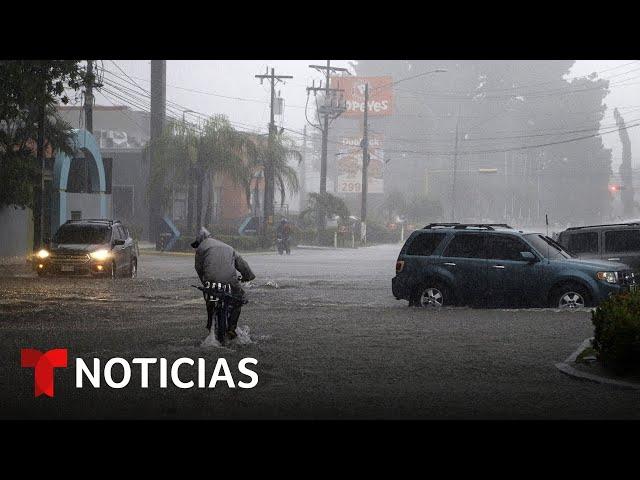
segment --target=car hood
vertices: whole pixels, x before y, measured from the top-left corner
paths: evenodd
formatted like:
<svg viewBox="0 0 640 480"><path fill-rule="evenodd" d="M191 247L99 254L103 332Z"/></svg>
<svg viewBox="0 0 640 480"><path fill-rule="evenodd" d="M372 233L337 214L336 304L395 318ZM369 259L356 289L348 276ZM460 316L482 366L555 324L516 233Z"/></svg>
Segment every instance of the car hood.
<svg viewBox="0 0 640 480"><path fill-rule="evenodd" d="M54 253L69 254L77 254L90 253L97 250L110 248L109 244L51 244L50 252Z"/></svg>
<svg viewBox="0 0 640 480"><path fill-rule="evenodd" d="M569 259L557 260L553 261L557 262L579 266L588 267L602 271L613 271L630 270L629 266L621 263L603 260L592 259L574 258Z"/></svg>

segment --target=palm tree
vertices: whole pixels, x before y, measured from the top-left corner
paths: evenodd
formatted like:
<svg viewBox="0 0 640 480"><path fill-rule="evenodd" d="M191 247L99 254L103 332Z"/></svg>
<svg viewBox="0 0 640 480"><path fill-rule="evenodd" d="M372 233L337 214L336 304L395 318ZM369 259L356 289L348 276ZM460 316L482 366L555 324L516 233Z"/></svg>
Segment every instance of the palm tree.
<svg viewBox="0 0 640 480"><path fill-rule="evenodd" d="M264 203L263 208L265 220L273 216L275 193L276 184L280 194L280 205L283 206L286 198L286 192L297 193L299 189L299 182L296 170L289 163L289 159L295 159L299 164L302 160L302 154L295 149L292 141L287 137L281 134L274 134L270 140L261 138L254 143L255 147L251 158L252 174L257 170L264 171L265 184ZM246 186L248 198L250 193ZM275 183L269 182L272 177Z"/></svg>
<svg viewBox="0 0 640 480"><path fill-rule="evenodd" d="M197 153L198 139L197 134L193 127L184 123L171 123L167 124L161 136L152 143L148 144L146 148L147 155L153 152L151 159L152 163L151 170L150 185L148 195L156 191L159 195L158 199L149 197L148 201L158 203L161 211L166 211L169 205L173 188L175 184L191 185L193 167L197 159ZM188 216L189 227L191 227L192 211L192 199L188 198L189 211Z"/></svg>
<svg viewBox="0 0 640 480"><path fill-rule="evenodd" d="M252 171L250 163L245 159L253 157L255 145L250 138L234 129L224 115L216 115L208 120L204 125L201 135L198 140L196 168L196 225L202 225L203 190L205 179L211 181L214 173L227 175L232 182L243 187L248 190ZM206 216L208 219L212 203L208 202Z"/></svg>

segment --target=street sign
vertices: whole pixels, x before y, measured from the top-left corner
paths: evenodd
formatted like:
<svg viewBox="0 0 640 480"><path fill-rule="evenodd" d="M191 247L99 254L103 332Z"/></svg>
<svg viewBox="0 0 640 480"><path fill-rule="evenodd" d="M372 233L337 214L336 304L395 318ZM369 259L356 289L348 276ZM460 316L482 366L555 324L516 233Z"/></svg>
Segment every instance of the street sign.
<svg viewBox="0 0 640 480"><path fill-rule="evenodd" d="M331 77L331 87L344 90L344 98L346 105L346 109L343 116L348 117L362 117L365 109L364 102L365 85L369 84L368 116L387 116L393 114L393 92L392 87L393 79L391 76L369 77L358 77L354 76L338 77Z"/></svg>

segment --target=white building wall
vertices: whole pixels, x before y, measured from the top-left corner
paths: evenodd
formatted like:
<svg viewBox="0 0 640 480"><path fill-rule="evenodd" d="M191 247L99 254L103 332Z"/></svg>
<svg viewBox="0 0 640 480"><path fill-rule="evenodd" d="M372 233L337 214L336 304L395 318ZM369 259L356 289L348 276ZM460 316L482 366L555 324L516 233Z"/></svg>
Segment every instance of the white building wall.
<svg viewBox="0 0 640 480"><path fill-rule="evenodd" d="M67 199L67 219L72 219L71 211L81 211L81 219L94 218L101 218L100 211L100 195L91 193L68 193ZM106 195L107 199L107 218L111 219L113 215L112 202L112 195Z"/></svg>
<svg viewBox="0 0 640 480"><path fill-rule="evenodd" d="M33 242L33 216L31 210L11 207L5 207L0 210L0 257L22 257L31 253Z"/></svg>

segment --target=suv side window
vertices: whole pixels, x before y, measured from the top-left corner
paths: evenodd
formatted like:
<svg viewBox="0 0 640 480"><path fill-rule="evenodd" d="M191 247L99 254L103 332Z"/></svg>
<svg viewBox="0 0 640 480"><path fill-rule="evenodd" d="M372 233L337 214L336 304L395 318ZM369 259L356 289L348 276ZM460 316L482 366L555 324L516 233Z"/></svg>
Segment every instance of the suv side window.
<svg viewBox="0 0 640 480"><path fill-rule="evenodd" d="M487 235L483 234L473 234L457 233L449 243L443 255L445 257L470 258L486 258L485 251L485 239Z"/></svg>
<svg viewBox="0 0 640 480"><path fill-rule="evenodd" d="M123 239L121 230L119 226L116 225L112 227L113 235L113 240Z"/></svg>
<svg viewBox="0 0 640 480"><path fill-rule="evenodd" d="M526 261L521 257L520 252L528 251L531 252L531 248L517 237L510 235L490 235L489 250L489 259L519 261Z"/></svg>
<svg viewBox="0 0 640 480"><path fill-rule="evenodd" d="M604 250L607 252L619 252L640 251L640 230L636 229L625 229L623 230L614 230L605 232L604 240L605 246Z"/></svg>
<svg viewBox="0 0 640 480"><path fill-rule="evenodd" d="M567 249L571 252L579 254L580 253L598 253L598 232L583 232L581 233L573 233L568 236L568 241L566 241Z"/></svg>
<svg viewBox="0 0 640 480"><path fill-rule="evenodd" d="M426 232L417 234L407 248L406 255L425 256L430 256L442 241L446 235L445 233Z"/></svg>

